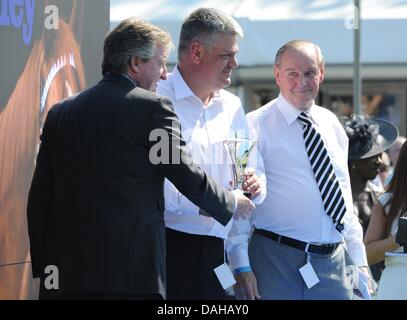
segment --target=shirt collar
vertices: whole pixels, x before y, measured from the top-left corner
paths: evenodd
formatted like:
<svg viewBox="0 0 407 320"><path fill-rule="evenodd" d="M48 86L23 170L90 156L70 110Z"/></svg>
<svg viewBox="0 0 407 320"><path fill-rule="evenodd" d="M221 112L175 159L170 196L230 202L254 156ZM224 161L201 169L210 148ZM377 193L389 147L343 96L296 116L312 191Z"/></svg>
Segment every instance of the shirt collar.
<svg viewBox="0 0 407 320"><path fill-rule="evenodd" d="M280 93L277 100L277 108L279 109L288 125L290 126L293 122L295 122L302 111L290 104L284 97L281 93ZM307 113L312 121L316 123L315 118L315 103L313 102L312 106L308 109Z"/></svg>
<svg viewBox="0 0 407 320"><path fill-rule="evenodd" d="M120 75L126 78L130 81L137 87L137 85L135 81L129 76L125 74L122 74Z"/></svg>
<svg viewBox="0 0 407 320"><path fill-rule="evenodd" d="M171 75L171 77L173 84L174 88L175 98L176 101L184 99L192 96L201 101L200 98L195 95L183 78L177 66L175 66ZM213 104L220 100L221 102L221 93L220 91L216 91L213 96L211 100L212 100L208 107Z"/></svg>
<svg viewBox="0 0 407 320"><path fill-rule="evenodd" d="M191 96L194 96L194 94L185 81L182 76L177 66L173 69L172 76L172 80L174 88L175 95L175 99L176 101L184 99Z"/></svg>

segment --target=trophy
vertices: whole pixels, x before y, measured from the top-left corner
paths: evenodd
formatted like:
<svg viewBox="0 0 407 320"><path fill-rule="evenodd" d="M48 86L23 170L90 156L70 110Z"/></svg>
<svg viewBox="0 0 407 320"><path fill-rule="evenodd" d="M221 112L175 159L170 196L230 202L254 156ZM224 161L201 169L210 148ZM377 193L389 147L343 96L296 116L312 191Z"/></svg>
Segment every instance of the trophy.
<svg viewBox="0 0 407 320"><path fill-rule="evenodd" d="M223 142L228 156L228 158L232 173L232 178L233 188L243 190L243 184L245 180L245 170L247 167L249 160L249 155L256 143L256 141L245 138L237 138L233 139L228 139ZM249 198L251 197L250 192L244 192L244 195Z"/></svg>

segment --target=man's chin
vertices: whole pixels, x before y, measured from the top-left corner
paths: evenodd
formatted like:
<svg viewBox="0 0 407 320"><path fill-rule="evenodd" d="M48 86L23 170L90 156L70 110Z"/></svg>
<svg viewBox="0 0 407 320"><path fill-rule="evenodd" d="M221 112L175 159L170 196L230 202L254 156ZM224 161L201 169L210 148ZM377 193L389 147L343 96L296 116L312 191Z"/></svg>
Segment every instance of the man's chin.
<svg viewBox="0 0 407 320"><path fill-rule="evenodd" d="M295 107L301 110L302 111L308 111L308 109L312 106L313 102L313 100L303 100L299 101L296 101Z"/></svg>
<svg viewBox="0 0 407 320"><path fill-rule="evenodd" d="M223 83L223 88L228 87L231 85L231 80L232 79L228 78L224 80Z"/></svg>

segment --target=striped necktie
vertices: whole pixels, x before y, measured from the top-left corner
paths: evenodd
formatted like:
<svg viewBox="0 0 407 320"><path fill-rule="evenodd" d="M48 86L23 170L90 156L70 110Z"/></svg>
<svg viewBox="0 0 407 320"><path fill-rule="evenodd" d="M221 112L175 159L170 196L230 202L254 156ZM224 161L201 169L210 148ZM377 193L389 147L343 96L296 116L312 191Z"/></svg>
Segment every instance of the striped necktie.
<svg viewBox="0 0 407 320"><path fill-rule="evenodd" d="M303 112L298 117L303 127L303 136L306 149L314 175L320 191L326 214L332 218L336 229L341 233L344 227L342 221L346 211L346 208L342 193L330 159L320 134L318 133L310 120L309 115Z"/></svg>

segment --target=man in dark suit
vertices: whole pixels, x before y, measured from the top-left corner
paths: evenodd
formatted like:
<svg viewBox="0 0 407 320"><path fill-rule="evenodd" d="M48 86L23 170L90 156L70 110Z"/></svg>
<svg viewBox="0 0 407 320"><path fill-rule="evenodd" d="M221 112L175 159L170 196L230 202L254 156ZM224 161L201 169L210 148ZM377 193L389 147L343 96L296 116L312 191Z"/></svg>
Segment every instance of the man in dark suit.
<svg viewBox="0 0 407 320"><path fill-rule="evenodd" d="M245 217L254 209L253 204L243 196L222 189L199 168L193 165L181 136L178 120L169 101L153 94L158 80L166 78L166 62L172 43L169 35L157 27L134 18L122 21L107 37L104 46L104 57L102 66L104 78L95 86L57 104L50 110L42 132L40 148L28 200L28 223L31 251L33 275L41 278L40 299L156 299L165 298L165 236L163 186L164 176L192 201L212 215L216 220L225 225L234 214L236 218ZM156 153L152 152L158 144L151 138L153 131L167 135L167 145ZM49 281L47 270L57 270L57 277Z"/></svg>

